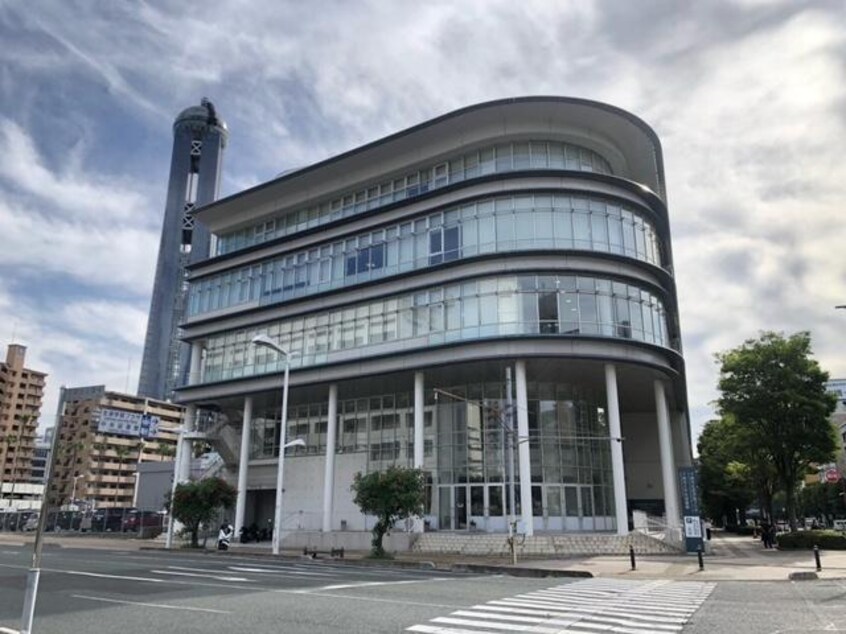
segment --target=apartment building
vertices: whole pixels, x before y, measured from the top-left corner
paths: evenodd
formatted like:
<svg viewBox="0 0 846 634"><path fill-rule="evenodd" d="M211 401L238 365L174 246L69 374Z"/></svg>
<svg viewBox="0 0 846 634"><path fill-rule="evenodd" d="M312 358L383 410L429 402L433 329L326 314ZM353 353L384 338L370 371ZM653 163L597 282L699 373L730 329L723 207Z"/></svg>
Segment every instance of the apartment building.
<svg viewBox="0 0 846 634"><path fill-rule="evenodd" d="M62 412L57 441L55 472L50 485L51 502L58 505L74 505L90 508L115 508L135 506L137 464L149 462L173 461L178 431L182 423L183 407L171 403L107 390L103 386L63 389L60 406Z"/></svg>
<svg viewBox="0 0 846 634"><path fill-rule="evenodd" d="M32 462L36 443L36 432L42 404L46 374L29 368L25 367L26 347L19 344L10 344L7 349L5 362L0 362L0 491L4 492L0 499L0 507L4 504L2 500L15 497L14 487L18 484L28 484L31 479Z"/></svg>

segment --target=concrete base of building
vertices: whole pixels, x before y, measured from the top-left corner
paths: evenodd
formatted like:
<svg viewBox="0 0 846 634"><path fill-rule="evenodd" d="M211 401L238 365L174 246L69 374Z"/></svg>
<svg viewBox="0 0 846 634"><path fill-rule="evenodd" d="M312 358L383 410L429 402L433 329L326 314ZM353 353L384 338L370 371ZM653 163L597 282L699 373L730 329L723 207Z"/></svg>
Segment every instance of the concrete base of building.
<svg viewBox="0 0 846 634"><path fill-rule="evenodd" d="M520 557L529 556L558 557L604 555L627 555L631 546L638 555L676 554L680 552L678 548L659 539L641 533L633 532L626 535L595 533L571 534L539 534L529 537L517 536L517 552ZM450 532L432 532L423 534L412 546L413 552L455 554L473 556L506 556L511 553L506 534L477 534Z"/></svg>
<svg viewBox="0 0 846 634"><path fill-rule="evenodd" d="M560 534L537 534L531 537L517 536L517 551L519 556L567 557L571 556L628 555L631 546L638 555L676 554L680 552L678 548L660 539L636 532L625 535L602 533ZM394 553L405 552L451 554L473 556L507 556L511 553L506 534L437 531L425 533L395 532L385 536L383 544L386 551ZM369 531L292 531L283 535L282 549L308 549L328 552L340 548L349 551L365 551L370 550L372 535Z"/></svg>
<svg viewBox="0 0 846 634"><path fill-rule="evenodd" d="M351 551L368 551L371 547L372 532L366 531L333 531L329 532L313 531L294 531L283 534L282 549L305 549L323 551L342 548ZM383 540L383 547L388 552L406 552L411 550L416 540L420 537L419 533L396 532L385 536Z"/></svg>

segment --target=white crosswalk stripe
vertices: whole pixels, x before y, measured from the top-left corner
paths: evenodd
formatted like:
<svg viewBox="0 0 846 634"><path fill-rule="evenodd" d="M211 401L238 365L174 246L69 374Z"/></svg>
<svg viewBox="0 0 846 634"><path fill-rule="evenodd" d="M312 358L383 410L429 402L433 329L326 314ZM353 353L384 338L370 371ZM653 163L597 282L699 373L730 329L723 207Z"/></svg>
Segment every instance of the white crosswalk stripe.
<svg viewBox="0 0 846 634"><path fill-rule="evenodd" d="M510 597L458 610L448 615L435 618L428 623L411 626L407 631L425 634L504 634L508 632L531 632L535 634L592 633L639 634L671 634L678 633L712 592L715 584L702 582L640 581L605 579L591 579Z"/></svg>

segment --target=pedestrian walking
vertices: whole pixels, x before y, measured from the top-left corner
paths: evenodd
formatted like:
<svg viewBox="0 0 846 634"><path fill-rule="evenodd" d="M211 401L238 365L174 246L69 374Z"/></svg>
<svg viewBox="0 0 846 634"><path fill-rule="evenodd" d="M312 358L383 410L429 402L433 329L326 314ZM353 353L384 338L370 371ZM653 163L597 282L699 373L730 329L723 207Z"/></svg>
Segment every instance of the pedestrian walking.
<svg viewBox="0 0 846 634"><path fill-rule="evenodd" d="M233 527L228 522L224 522L220 527L217 546L219 550L225 551L229 549L232 535L234 531Z"/></svg>
<svg viewBox="0 0 846 634"><path fill-rule="evenodd" d="M763 545L766 550L772 547L772 529L771 525L767 522L762 522L761 527L761 540Z"/></svg>

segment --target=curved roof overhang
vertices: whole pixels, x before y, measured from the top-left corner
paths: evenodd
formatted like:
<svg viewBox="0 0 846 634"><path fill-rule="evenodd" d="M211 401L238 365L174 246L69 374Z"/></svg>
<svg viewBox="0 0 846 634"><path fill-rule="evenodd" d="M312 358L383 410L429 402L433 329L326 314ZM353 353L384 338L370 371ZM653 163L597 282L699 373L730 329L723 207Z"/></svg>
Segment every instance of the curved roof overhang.
<svg viewBox="0 0 846 634"><path fill-rule="evenodd" d="M555 138L585 146L602 154L611 164L615 172L645 186L665 200L662 151L659 139L652 129L639 118L621 109L595 101L564 97L538 96L491 101L460 109L301 169L287 173L267 182L196 209L195 214L214 233L226 232L282 209L312 204L329 196L412 169L418 165L430 164L466 148L480 146L488 142L512 138Z"/></svg>

